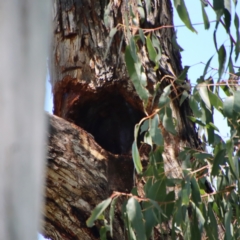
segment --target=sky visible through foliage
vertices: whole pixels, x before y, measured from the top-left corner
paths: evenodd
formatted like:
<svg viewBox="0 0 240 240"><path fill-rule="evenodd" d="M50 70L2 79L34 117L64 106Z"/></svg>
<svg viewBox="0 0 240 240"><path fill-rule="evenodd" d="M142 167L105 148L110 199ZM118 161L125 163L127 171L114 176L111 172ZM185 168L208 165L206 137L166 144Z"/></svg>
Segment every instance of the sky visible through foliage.
<svg viewBox="0 0 240 240"><path fill-rule="evenodd" d="M214 44L213 39L213 33L215 26L215 22L212 22L209 30L205 30L202 18L201 7L201 1L185 0L189 15L193 24L200 24L193 27L198 31L198 34L192 32L188 29L184 25L179 18L177 13L174 8L174 23L176 27L177 33L177 40L179 45L185 50L181 52L183 66L192 66L188 72L188 78L193 86L196 82L197 78L201 76L204 70L205 65L210 58L214 55L214 57L211 62L210 66L215 69L210 72L211 76L217 79L218 77L218 58ZM224 139L228 136L230 130L226 123L226 119L223 119L223 117L218 111L214 111L214 123L219 129L221 137ZM225 30L220 24L217 33L217 37L218 45L225 44L229 42L229 38ZM210 21L214 21L216 17L214 12L209 5L205 10L206 10L209 20ZM240 3L237 7L237 12L240 13ZM238 58L238 62L236 65L240 67L240 58ZM223 78L227 79L228 74L224 74ZM231 32L235 32L234 27L232 21L232 25L233 31ZM229 50L230 48L230 42L229 44Z"/></svg>

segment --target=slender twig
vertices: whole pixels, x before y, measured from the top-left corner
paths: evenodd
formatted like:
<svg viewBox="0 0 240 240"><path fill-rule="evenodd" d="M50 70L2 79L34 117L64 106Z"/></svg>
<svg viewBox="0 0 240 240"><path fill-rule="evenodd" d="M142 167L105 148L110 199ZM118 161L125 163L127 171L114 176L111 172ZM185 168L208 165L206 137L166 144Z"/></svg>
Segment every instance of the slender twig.
<svg viewBox="0 0 240 240"><path fill-rule="evenodd" d="M143 28L135 26L128 26L129 28L137 30L141 29L144 33L152 32L166 28L171 28L186 27L186 25L163 25L165 26L161 26L154 28ZM119 23L117 26L117 28L120 27L126 28L127 26L123 24ZM204 23L202 22L200 23L196 23L192 24L193 26L196 25L203 25ZM213 21L209 21L210 23L215 22L217 21L215 20L211 20Z"/></svg>
<svg viewBox="0 0 240 240"><path fill-rule="evenodd" d="M128 197L128 198L132 197L136 199L139 202L146 202L152 200L148 198L139 197L130 193L127 193L114 191L110 197L111 198L113 199L117 197L124 196ZM208 193L201 195L201 198L205 198L211 196L213 196L219 194L223 194L231 191L236 188L236 185L231 185L220 191L216 191L211 193ZM173 203L177 202L175 201L177 200L173 200L171 201L161 202L155 201L160 205L165 205Z"/></svg>

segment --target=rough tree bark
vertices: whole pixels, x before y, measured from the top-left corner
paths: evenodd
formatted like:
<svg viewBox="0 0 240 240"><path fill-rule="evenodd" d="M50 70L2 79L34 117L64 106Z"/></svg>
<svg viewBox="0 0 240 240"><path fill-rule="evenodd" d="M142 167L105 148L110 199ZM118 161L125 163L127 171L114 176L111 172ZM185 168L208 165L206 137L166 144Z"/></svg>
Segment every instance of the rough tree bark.
<svg viewBox="0 0 240 240"><path fill-rule="evenodd" d="M133 0L126 1L82 0L55 0L53 9L54 25L51 80L54 94L54 114L60 117L50 116L48 168L47 175L45 216L43 234L52 239L99 239L98 225L92 229L87 228L85 222L95 205L105 199L114 191L130 192L133 185L133 166L131 156L131 148L134 126L146 114L143 110L143 105L136 93L127 73L124 57L124 52L127 42L124 28L118 30L110 44L109 31L118 24L126 24L125 17L130 18L129 5L137 17L137 1ZM173 136L160 126L164 139L164 155L165 169L167 176L181 178L181 166L178 159L178 154L182 147L187 146L198 148L199 142L194 126L186 117L191 114L187 100L180 106L178 97L183 89L178 87L172 94L173 99L171 105L173 116L178 119L177 136ZM171 76L176 76L182 71L180 53L173 48L171 41L174 33L173 28L169 27L154 31L161 44L162 54L159 70L155 71L154 66L148 58L145 47L140 45L140 57L146 72L149 92L153 91L153 86L164 77L160 87L162 89L171 82ZM147 14L146 7L143 0L143 8L147 16L145 21L137 24L142 28L153 28L161 26L173 26L171 0L156 0L151 2L151 11ZM124 239L123 224L119 215L114 225L114 239ZM151 114L154 110L155 104L150 102L147 109L147 114ZM108 47L109 51L105 57Z"/></svg>

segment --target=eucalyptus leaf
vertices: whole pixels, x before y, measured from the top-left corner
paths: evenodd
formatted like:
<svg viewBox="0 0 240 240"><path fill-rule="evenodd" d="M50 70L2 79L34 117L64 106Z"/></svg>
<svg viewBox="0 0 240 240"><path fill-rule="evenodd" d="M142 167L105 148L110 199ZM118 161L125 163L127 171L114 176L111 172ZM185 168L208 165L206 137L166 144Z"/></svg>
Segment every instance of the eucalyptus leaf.
<svg viewBox="0 0 240 240"><path fill-rule="evenodd" d="M234 101L234 96L230 96L226 98L223 104L223 112L225 116L231 118L233 117Z"/></svg>
<svg viewBox="0 0 240 240"><path fill-rule="evenodd" d="M234 156L233 160L234 162L234 164L235 168L234 166L235 172L237 179L239 179L239 175L240 177L239 172L240 168L239 164L239 160L238 156Z"/></svg>
<svg viewBox="0 0 240 240"><path fill-rule="evenodd" d="M118 198L116 196L112 201L110 206L109 219L109 229L111 237L113 237L113 223L115 212L115 206Z"/></svg>
<svg viewBox="0 0 240 240"><path fill-rule="evenodd" d="M189 71L190 66L185 66L183 70L179 76L176 78L179 80L185 81L187 77L188 69Z"/></svg>
<svg viewBox="0 0 240 240"><path fill-rule="evenodd" d="M240 113L240 90L236 91L234 93L234 99L233 108L236 113Z"/></svg>
<svg viewBox="0 0 240 240"><path fill-rule="evenodd" d="M194 210L195 210L196 215L198 222L197 220L198 226L199 229L200 227L200 232L202 231L205 221L205 220L201 211L192 201L191 204Z"/></svg>
<svg viewBox="0 0 240 240"><path fill-rule="evenodd" d="M208 124L206 124L206 128L210 129L211 128L219 132L219 130L216 125L215 126L212 122L208 122Z"/></svg>
<svg viewBox="0 0 240 240"><path fill-rule="evenodd" d="M212 174L213 176L217 176L220 169L220 165L223 165L225 163L226 159L226 150L224 149L221 150L220 149L214 157L212 170Z"/></svg>
<svg viewBox="0 0 240 240"><path fill-rule="evenodd" d="M134 232L134 230L131 225L131 222L129 221L127 213L125 213L125 220L126 218L125 222L126 230L128 237L129 240L137 240L136 236Z"/></svg>
<svg viewBox="0 0 240 240"><path fill-rule="evenodd" d="M218 73L219 71L219 79L221 78L225 70L226 56L226 51L224 45L222 45L219 50L218 53L219 68Z"/></svg>
<svg viewBox="0 0 240 240"><path fill-rule="evenodd" d="M144 22L145 18L145 12L143 7L142 6L138 6L138 12L140 17L140 21L143 22Z"/></svg>
<svg viewBox="0 0 240 240"><path fill-rule="evenodd" d="M235 163L234 165L233 159L234 145L232 140L228 140L227 142L226 140L226 151L228 158L228 163L229 163L232 174L234 175L236 179L238 179L237 172L235 168Z"/></svg>
<svg viewBox="0 0 240 240"><path fill-rule="evenodd" d="M160 64L159 63L159 59L160 60L162 55L160 42L159 40L153 32L152 37L152 42L153 46L157 51L157 55L155 59L156 65Z"/></svg>
<svg viewBox="0 0 240 240"><path fill-rule="evenodd" d="M90 217L87 219L86 224L89 227L93 227L94 225L94 221L98 219L99 217L110 204L112 200L112 198L108 198L97 205L92 212Z"/></svg>
<svg viewBox="0 0 240 240"><path fill-rule="evenodd" d="M142 133L147 131L149 128L149 120L148 119L146 120L142 123L140 130L141 128L140 134L142 134ZM136 137L134 138L137 139ZM136 136L138 135L134 135Z"/></svg>
<svg viewBox="0 0 240 240"><path fill-rule="evenodd" d="M130 77L137 92L140 98L146 102L148 99L149 95L147 90L142 84L143 80L143 75L141 71L141 65L135 63L131 53L130 47L128 46L127 45L125 52L125 59L128 72ZM145 81L146 83L146 78Z"/></svg>
<svg viewBox="0 0 240 240"><path fill-rule="evenodd" d="M170 191L166 196L165 201L169 203L164 206L164 204L162 208L165 208L164 211L165 209L164 213L166 214L166 218L170 219L169 218L173 215L175 205L174 200L175 202L175 195L174 191Z"/></svg>
<svg viewBox="0 0 240 240"><path fill-rule="evenodd" d="M142 166L139 153L136 142L135 140L132 145L132 155L135 168L138 174L142 172Z"/></svg>
<svg viewBox="0 0 240 240"><path fill-rule="evenodd" d="M223 10L224 8L224 0L213 0L213 7L215 11L218 10Z"/></svg>
<svg viewBox="0 0 240 240"><path fill-rule="evenodd" d="M199 105L195 98L193 97L195 96L190 96L189 100L189 104L193 113L193 115L197 118L201 117L202 114L200 110Z"/></svg>
<svg viewBox="0 0 240 240"><path fill-rule="evenodd" d="M227 96L231 96L232 95L232 91L228 85L229 84L224 84L220 86L223 91L226 95Z"/></svg>
<svg viewBox="0 0 240 240"><path fill-rule="evenodd" d="M147 196L147 197L151 199L159 202L164 201L165 201L166 193L166 183L165 179L161 179L157 181L149 188L149 190Z"/></svg>
<svg viewBox="0 0 240 240"><path fill-rule="evenodd" d="M152 147L153 144L151 135L148 130L144 135L144 142L148 144Z"/></svg>
<svg viewBox="0 0 240 240"><path fill-rule="evenodd" d="M239 55L240 49L240 33L239 28L240 30L239 18L237 14L238 13L235 13L234 22L234 23L236 30L236 38L235 53L235 61L237 61Z"/></svg>
<svg viewBox="0 0 240 240"><path fill-rule="evenodd" d="M184 168L185 174L184 173L185 177L186 178L181 190L180 194L182 201L182 205L188 206L190 201L191 187L191 183L189 177L189 171L185 169Z"/></svg>
<svg viewBox="0 0 240 240"><path fill-rule="evenodd" d="M223 107L223 103L221 99L217 94L210 91L209 90L208 94L211 105L215 107L217 110L221 110Z"/></svg>
<svg viewBox="0 0 240 240"><path fill-rule="evenodd" d="M150 127L150 134L154 143L158 145L163 145L163 137L159 128L159 115L157 114L156 113L152 119L149 119Z"/></svg>
<svg viewBox="0 0 240 240"><path fill-rule="evenodd" d="M209 159L210 159L214 156L211 155L213 154L201 152L196 152L198 153L193 154L194 157L200 160Z"/></svg>
<svg viewBox="0 0 240 240"><path fill-rule="evenodd" d="M107 240L107 235L106 237L107 231L109 231L109 228L106 226L101 226L100 231L100 239L103 240Z"/></svg>
<svg viewBox="0 0 240 240"><path fill-rule="evenodd" d="M193 27L191 23L191 21L185 4L184 0L174 0L174 5L177 11L180 18L184 23L186 26L187 27L192 31L197 33L197 32Z"/></svg>
<svg viewBox="0 0 240 240"><path fill-rule="evenodd" d="M136 232L137 238L139 240L146 240L145 227L144 225L142 211L139 202L133 197L131 197L128 201L126 205L126 210L128 217L130 223L132 227Z"/></svg>
<svg viewBox="0 0 240 240"><path fill-rule="evenodd" d="M208 17L206 12L205 9L204 3L202 2L201 6L202 12L202 16L204 21L204 25L205 29L209 29L210 27L210 25Z"/></svg>
<svg viewBox="0 0 240 240"><path fill-rule="evenodd" d="M159 66L159 61L161 57L161 52L159 48L159 52L158 54L153 43L151 39L150 40L150 36L148 36L146 40L147 47L150 60L155 63L156 66L156 70Z"/></svg>
<svg viewBox="0 0 240 240"><path fill-rule="evenodd" d="M186 205L182 205L182 201L180 197L179 200L176 201L175 208L176 209L175 212L175 223L178 227L179 226L185 221L185 216L187 211L187 207Z"/></svg>
<svg viewBox="0 0 240 240"><path fill-rule="evenodd" d="M151 9L151 0L144 0L145 4L146 4L147 16L149 16Z"/></svg>
<svg viewBox="0 0 240 240"><path fill-rule="evenodd" d="M218 52L217 39L217 28L219 24L219 20L218 22L217 20L216 25L213 35L214 45L216 49L217 53Z"/></svg>
<svg viewBox="0 0 240 240"><path fill-rule="evenodd" d="M152 42L150 38L150 36L148 36L146 40L147 46L149 57L151 61L155 62L155 61L157 54L157 53L154 47L153 46Z"/></svg>
<svg viewBox="0 0 240 240"><path fill-rule="evenodd" d="M165 113L163 117L163 122L162 122L165 129L169 132L174 135L176 135L177 131L176 133L175 127L173 122L173 118L171 113L171 109L168 107L167 109L166 107Z"/></svg>
<svg viewBox="0 0 240 240"><path fill-rule="evenodd" d="M233 0L224 0L224 19L226 32L229 33L230 28L231 24L231 13L232 15L231 2Z"/></svg>
<svg viewBox="0 0 240 240"><path fill-rule="evenodd" d="M204 123L198 119L194 117L190 116L187 117L191 120L191 121L200 125L201 126L205 127L206 124Z"/></svg>
<svg viewBox="0 0 240 240"><path fill-rule="evenodd" d="M208 203L208 217L209 221L210 221L208 225L209 233L209 237L212 237L212 239L216 239L217 240L218 238L218 226L216 218L211 206L211 203Z"/></svg>
<svg viewBox="0 0 240 240"><path fill-rule="evenodd" d="M171 85L168 85L168 86L164 88L163 92L160 97L158 107L161 108L169 104L170 102L169 94L170 94L171 89Z"/></svg>
<svg viewBox="0 0 240 240"><path fill-rule="evenodd" d="M229 10L225 8L224 11L224 19L225 25L224 26L227 33L229 33L230 29L231 21L231 12L229 12ZM231 2L231 0L230 1L228 0L227 1Z"/></svg>
<svg viewBox="0 0 240 240"><path fill-rule="evenodd" d="M182 93L180 101L180 107L184 101L188 98L189 94L185 89Z"/></svg>
<svg viewBox="0 0 240 240"><path fill-rule="evenodd" d="M141 40L144 45L145 43L145 37L142 29L140 27L139 31L139 35Z"/></svg>
<svg viewBox="0 0 240 240"><path fill-rule="evenodd" d="M188 206L190 198L188 189L182 189L181 193L182 203L183 205Z"/></svg>
<svg viewBox="0 0 240 240"><path fill-rule="evenodd" d="M133 37L131 37L130 40L130 46L129 44L130 48L130 52L133 59L135 63L138 62L138 58L137 53L136 45L135 41Z"/></svg>
<svg viewBox="0 0 240 240"><path fill-rule="evenodd" d="M198 87L199 93L203 101L206 105L206 106L211 112L211 105L208 92L208 88L207 83L202 83L198 84Z"/></svg>
<svg viewBox="0 0 240 240"><path fill-rule="evenodd" d="M233 235L233 227L231 221L233 212L232 214L232 207L230 203L228 203L227 206L228 209L227 210L224 217L225 234L225 239L228 240L232 240L234 236Z"/></svg>
<svg viewBox="0 0 240 240"><path fill-rule="evenodd" d="M213 57L213 55L208 61L204 69L203 76L203 78L206 76L208 69L210 65L211 61Z"/></svg>
<svg viewBox="0 0 240 240"><path fill-rule="evenodd" d="M137 140L138 135L139 131L140 125L138 122L136 125L135 123L134 134L134 138L136 142Z"/></svg>
<svg viewBox="0 0 240 240"><path fill-rule="evenodd" d="M191 179L191 184L192 194L192 198L194 202L197 205L195 206L199 206L199 205L202 201L201 197L200 190L198 183L195 177L193 176Z"/></svg>
<svg viewBox="0 0 240 240"><path fill-rule="evenodd" d="M143 202L143 214L145 222L146 234L147 240L151 236L153 229L157 224L158 223L158 219L156 219L154 211L155 210L151 202L149 201L145 202Z"/></svg>

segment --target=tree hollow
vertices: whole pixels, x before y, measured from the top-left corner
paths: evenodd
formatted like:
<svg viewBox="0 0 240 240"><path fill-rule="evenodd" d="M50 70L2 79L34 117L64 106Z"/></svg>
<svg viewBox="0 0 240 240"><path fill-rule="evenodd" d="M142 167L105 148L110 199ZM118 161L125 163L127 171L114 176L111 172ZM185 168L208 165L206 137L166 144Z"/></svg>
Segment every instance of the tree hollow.
<svg viewBox="0 0 240 240"><path fill-rule="evenodd" d="M145 115L142 110L140 105L136 104L136 98L128 92L124 84L115 83L98 90L89 89L91 88L86 89L83 84L78 83L76 84L62 84L58 86L55 92L55 96L61 95L62 90L66 93L61 97L60 106L55 108L55 114L64 118L85 130L92 135L98 144L107 151L116 154L130 154L132 143L134 139L134 127ZM57 110L61 108L61 112Z"/></svg>

